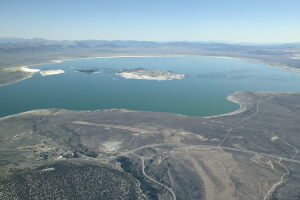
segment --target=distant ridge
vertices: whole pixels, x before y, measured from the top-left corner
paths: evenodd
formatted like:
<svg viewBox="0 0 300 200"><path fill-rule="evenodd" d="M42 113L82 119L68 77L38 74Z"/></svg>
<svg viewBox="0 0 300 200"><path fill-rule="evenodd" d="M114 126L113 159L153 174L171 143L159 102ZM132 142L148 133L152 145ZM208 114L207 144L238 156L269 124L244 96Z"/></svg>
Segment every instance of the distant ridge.
<svg viewBox="0 0 300 200"><path fill-rule="evenodd" d="M63 43L82 43L91 45L96 44L102 43L103 44L115 44L132 45L136 45L138 46L142 44L148 45L161 44L180 45L195 44L193 45L202 44L222 44L235 45L256 46L260 46L293 45L300 45L300 42L287 42L289 43L281 42L269 42L265 43L253 42L242 42L220 41L168 41L156 41L134 40L97 40L93 39L79 40L55 40L42 38L36 37L38 38L29 38L7 37L0 37L0 43L22 43L26 42L31 43L42 42Z"/></svg>

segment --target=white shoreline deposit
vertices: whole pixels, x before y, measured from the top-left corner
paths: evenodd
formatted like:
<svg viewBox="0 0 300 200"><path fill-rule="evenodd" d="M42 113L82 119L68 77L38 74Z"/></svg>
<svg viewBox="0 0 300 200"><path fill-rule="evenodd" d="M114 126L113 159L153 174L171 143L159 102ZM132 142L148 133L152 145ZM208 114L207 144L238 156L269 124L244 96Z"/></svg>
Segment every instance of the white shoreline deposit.
<svg viewBox="0 0 300 200"><path fill-rule="evenodd" d="M13 72L17 72L18 71L26 73L27 74L24 74L22 78L17 79L7 83L1 84L0 83L0 87L6 85L7 85L21 81L26 79L32 77L34 73L36 73L40 71L40 69L34 69L28 68L24 66L20 66L18 67L14 67L4 68L3 71ZM1 70L0 68L0 72L1 74Z"/></svg>
<svg viewBox="0 0 300 200"><path fill-rule="evenodd" d="M157 81L167 80L180 79L184 78L184 75L182 74L176 74L169 71L150 70L142 69L143 68L140 68L136 69L131 69L123 70L115 74L122 77L126 79L134 79L153 80L159 80Z"/></svg>
<svg viewBox="0 0 300 200"><path fill-rule="evenodd" d="M53 75L65 73L65 71L63 70L47 70L43 71L40 71L40 74L43 76Z"/></svg>
<svg viewBox="0 0 300 200"><path fill-rule="evenodd" d="M20 71L25 72L33 73L40 72L40 69L33 69L25 67L21 67L20 70Z"/></svg>
<svg viewBox="0 0 300 200"><path fill-rule="evenodd" d="M206 119L212 118L228 116L236 115L240 113L245 112L247 110L247 106L240 103L241 102L236 96L235 98L235 94L237 94L240 92L237 92L233 93L226 97L227 100L231 102L235 103L239 105L239 109L236 110L232 112L222 114L211 116L205 116L202 118L208 118Z"/></svg>

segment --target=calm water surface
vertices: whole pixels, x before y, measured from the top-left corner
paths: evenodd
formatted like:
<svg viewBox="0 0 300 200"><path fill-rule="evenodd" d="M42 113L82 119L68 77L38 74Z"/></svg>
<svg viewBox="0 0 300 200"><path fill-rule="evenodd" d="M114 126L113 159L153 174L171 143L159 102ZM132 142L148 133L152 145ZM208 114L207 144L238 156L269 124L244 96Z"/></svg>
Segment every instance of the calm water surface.
<svg viewBox="0 0 300 200"><path fill-rule="evenodd" d="M43 77L38 74L29 79L12 84L0 87L0 117L35 109L48 108L61 108L75 110L86 110L116 108L125 108L129 109L177 113L189 115L205 116L226 113L236 110L239 106L226 100L226 96L236 91L287 91L300 92L300 74L269 66L262 63L216 58L194 57L134 57L129 58L104 58L73 60L55 64L45 64L31 67L45 70L50 69L63 69L67 73ZM178 73L185 74L185 78L180 80L162 81L125 79L115 75L118 70L131 68L144 68L154 70L168 70ZM87 74L73 71L77 69L92 69L101 69L101 74Z"/></svg>

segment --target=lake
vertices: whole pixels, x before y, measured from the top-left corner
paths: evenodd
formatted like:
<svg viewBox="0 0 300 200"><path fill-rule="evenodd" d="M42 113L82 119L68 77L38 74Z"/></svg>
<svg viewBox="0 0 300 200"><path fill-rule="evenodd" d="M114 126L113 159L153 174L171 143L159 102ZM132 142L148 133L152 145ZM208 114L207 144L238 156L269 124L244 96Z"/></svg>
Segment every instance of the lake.
<svg viewBox="0 0 300 200"><path fill-rule="evenodd" d="M205 116L222 114L236 110L240 106L226 100L226 96L236 91L283 91L300 92L300 74L291 72L262 63L230 59L207 57L121 57L117 58L100 58L71 60L60 63L36 65L30 67L44 70L57 69L63 69L67 73L48 76L42 76L38 73L31 78L15 83L0 87L0 117L35 109L50 108L60 108L74 110L85 110L121 108L140 110L177 113L194 116ZM166 70L185 75L184 79L163 81L124 79L114 74L123 69L132 69L134 68L143 68L151 70ZM103 73L89 74L74 71L78 69L99 69Z"/></svg>

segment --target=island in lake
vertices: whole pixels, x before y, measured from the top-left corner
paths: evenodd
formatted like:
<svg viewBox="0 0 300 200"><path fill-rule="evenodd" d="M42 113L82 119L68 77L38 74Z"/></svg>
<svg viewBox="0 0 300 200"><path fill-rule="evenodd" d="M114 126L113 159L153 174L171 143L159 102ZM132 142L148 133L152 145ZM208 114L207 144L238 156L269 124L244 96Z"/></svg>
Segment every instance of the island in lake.
<svg viewBox="0 0 300 200"><path fill-rule="evenodd" d="M64 70L46 70L44 71L40 71L40 74L43 76L53 75L65 73Z"/></svg>
<svg viewBox="0 0 300 200"><path fill-rule="evenodd" d="M55 77L43 80L39 77L10 86L0 87L0 167L0 199L140 199L179 200L189 199L234 200L255 199L274 200L299 199L300 191L300 125L300 98L298 76L266 67L261 70L259 63L220 60L220 58L121 58L92 60L78 63L63 63L59 65L41 65L41 63L66 59L100 56L142 56L175 55L231 57L264 62L292 71L300 72L300 59L295 59L300 53L300 44L295 44L260 46L175 42L170 43L109 41L41 41L0 43L0 85L5 85L32 77L36 73L57 74L48 70L68 66L75 66L81 69L89 69L83 66L101 66L106 75L103 79L91 76L87 78L74 73L56 79ZM159 80L168 80L181 78L185 76L166 71L150 71L150 69L159 69L157 65L171 66L191 75L184 81L173 81L156 84L151 81L141 81L137 84L130 81L107 82L117 77L110 74L120 67L129 65L134 66L149 66L148 70L144 69L133 69L120 71L117 75L127 78ZM252 92L236 92L228 96L228 100L237 104L241 107L233 112L212 117L212 112L223 113L223 101L218 101L225 93L237 90L252 90ZM287 92L254 92L256 90L277 91L282 90ZM209 117L200 117L208 111ZM39 69L28 68L27 65L38 67ZM128 109L111 109L123 106ZM73 68L61 68L68 72ZM36 108L51 108L30 111ZM157 104L155 110L150 104Z"/></svg>
<svg viewBox="0 0 300 200"><path fill-rule="evenodd" d="M151 70L149 70L142 68L136 68L134 69L126 69L116 73L117 75L122 77L126 79L135 79L154 80L167 80L180 79L184 78L184 74L177 74L170 71Z"/></svg>
<svg viewBox="0 0 300 200"><path fill-rule="evenodd" d="M88 74L101 73L101 70L97 69L78 69L74 71L78 72L87 73Z"/></svg>

